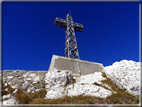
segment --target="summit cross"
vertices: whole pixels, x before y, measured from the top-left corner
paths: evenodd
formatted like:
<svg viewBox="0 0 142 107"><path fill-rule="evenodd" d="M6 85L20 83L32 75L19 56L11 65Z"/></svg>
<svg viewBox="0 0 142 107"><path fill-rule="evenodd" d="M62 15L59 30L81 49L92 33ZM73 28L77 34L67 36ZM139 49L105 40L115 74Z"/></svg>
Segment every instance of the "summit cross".
<svg viewBox="0 0 142 107"><path fill-rule="evenodd" d="M79 55L77 43L75 35L75 31L82 32L83 28L83 25L78 23L74 22L72 16L71 17L71 12L68 12L70 13L66 15L66 19L63 19L56 17L54 25L55 24L57 26L64 28L66 32L65 47L65 57L76 59L79 59Z"/></svg>

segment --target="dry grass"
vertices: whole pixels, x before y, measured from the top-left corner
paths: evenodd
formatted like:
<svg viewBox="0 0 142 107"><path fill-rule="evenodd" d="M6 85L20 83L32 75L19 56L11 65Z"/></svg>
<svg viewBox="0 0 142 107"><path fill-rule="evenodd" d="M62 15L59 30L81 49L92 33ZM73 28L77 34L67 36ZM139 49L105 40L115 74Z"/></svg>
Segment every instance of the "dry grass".
<svg viewBox="0 0 142 107"><path fill-rule="evenodd" d="M32 99L29 95L25 93L20 89L18 89L17 94L15 96L15 100L17 100L19 104L28 104L31 100L32 102Z"/></svg>
<svg viewBox="0 0 142 107"><path fill-rule="evenodd" d="M5 98L3 99L2 100L2 101L7 100L10 98Z"/></svg>
<svg viewBox="0 0 142 107"><path fill-rule="evenodd" d="M61 72L59 69L57 72Z"/></svg>
<svg viewBox="0 0 142 107"><path fill-rule="evenodd" d="M103 72L102 71L102 76L106 78L107 77L105 73Z"/></svg>
<svg viewBox="0 0 142 107"><path fill-rule="evenodd" d="M16 101L17 100L19 104L28 104L32 102L33 100L41 98L44 98L46 94L46 89L41 90L33 94L31 93L26 93L24 92L20 89L19 88L16 95L15 96Z"/></svg>
<svg viewBox="0 0 142 107"><path fill-rule="evenodd" d="M32 99L40 98L44 98L47 92L46 93L46 89L42 89L44 90L41 90L33 94L29 94Z"/></svg>
<svg viewBox="0 0 142 107"><path fill-rule="evenodd" d="M117 93L113 93L112 95L107 97L108 98L103 98L92 96L84 96L82 95L70 97L68 96L64 96L63 98L51 99L44 99L45 93L46 95L46 90L42 90L34 94L27 94L23 92L20 90L18 90L18 94L16 95L16 99L19 103L20 104L138 104L139 102L139 97L136 97L132 95L127 92L125 92L121 89L117 89Z"/></svg>
<svg viewBox="0 0 142 107"><path fill-rule="evenodd" d="M20 103L18 104L137 104L139 103L139 99L137 96L136 98L132 95L128 93L127 92L123 94L124 93L120 93L124 91L120 90L119 89L119 93L114 93L110 96L106 98L103 98L91 96L84 96L82 95L70 97L68 96L64 96L63 98L51 99L44 99L45 94L45 90L40 91L42 92L37 92L37 93L30 95L32 94L27 94L23 92L17 92L20 93L16 96L16 100Z"/></svg>
<svg viewBox="0 0 142 107"><path fill-rule="evenodd" d="M94 82L95 83L92 83L96 85L104 88L111 91L108 87L104 86L101 84Z"/></svg>
<svg viewBox="0 0 142 107"><path fill-rule="evenodd" d="M108 104L138 104L139 102L139 96L137 96L137 97L133 95L122 89L120 89L116 84L115 85L111 79L106 77L106 79L101 81L102 83L107 84L110 86L113 91L116 91L116 93L112 93L112 95L107 97L105 100ZM102 76L105 75L103 72Z"/></svg>
<svg viewBox="0 0 142 107"><path fill-rule="evenodd" d="M100 81L104 84L108 84L114 92L115 91L116 91L118 87L116 84L114 84L110 78L105 78L107 79Z"/></svg>
<svg viewBox="0 0 142 107"><path fill-rule="evenodd" d="M35 99L31 102L29 103L32 104L94 104L94 102L98 103L96 102L105 103L103 99L103 98L96 97L90 96L84 96L80 95L78 96L72 96L74 97L64 96L63 98L51 99L53 100L49 99L45 99L41 98Z"/></svg>
<svg viewBox="0 0 142 107"><path fill-rule="evenodd" d="M73 81L68 84L70 85L76 83L76 80L74 78Z"/></svg>
<svg viewBox="0 0 142 107"><path fill-rule="evenodd" d="M33 94L24 92L20 89L19 88L16 95L14 95L16 100L20 103L18 104L138 104L139 102L139 96L136 97L126 91L125 91L122 89L121 89L110 80L112 79L107 78L105 74L103 72L102 76L106 78L106 80L102 80L101 82L106 84L110 86L113 91L116 91L116 93L111 92L113 94L105 98L103 98L92 96L84 96L82 95L70 97L69 96L65 96L61 98L53 99L44 99L44 98L46 94L46 89L41 90ZM3 85L3 89L7 88L11 89L9 91L9 93L12 93L14 91L11 87L10 85L6 86ZM94 84L102 87L107 89L108 88L104 86L95 82ZM68 84L72 84L76 83L76 82L75 78L73 81ZM4 92L2 92L6 94L8 93Z"/></svg>
<svg viewBox="0 0 142 107"><path fill-rule="evenodd" d="M34 99L28 104L46 104L46 101L42 98L36 98L38 99Z"/></svg>
<svg viewBox="0 0 142 107"><path fill-rule="evenodd" d="M2 93L3 95L7 95L13 93L13 91L16 90L12 88L9 84L6 86L5 87L4 83L2 83ZM8 88L8 91L4 90L7 88Z"/></svg>

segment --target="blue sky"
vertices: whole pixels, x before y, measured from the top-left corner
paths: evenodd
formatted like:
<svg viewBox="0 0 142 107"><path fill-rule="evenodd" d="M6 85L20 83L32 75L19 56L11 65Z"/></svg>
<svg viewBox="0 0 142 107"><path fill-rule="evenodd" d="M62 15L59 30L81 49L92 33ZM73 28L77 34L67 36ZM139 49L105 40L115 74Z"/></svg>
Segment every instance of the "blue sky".
<svg viewBox="0 0 142 107"><path fill-rule="evenodd" d="M66 16L70 8L72 17L75 22L83 24L84 28L82 32L75 32L78 46L80 59L94 62L101 63L105 66L112 65L114 62L123 60L124 59L128 60L139 61L139 3L2 3L3 21L3 27L2 31L3 31L2 39L3 43L2 47L3 57L3 70L9 69L14 70L14 69L29 70L48 70L53 53L55 55L64 56L65 38L65 29L61 28L54 25L55 18L58 17L65 19Z"/></svg>

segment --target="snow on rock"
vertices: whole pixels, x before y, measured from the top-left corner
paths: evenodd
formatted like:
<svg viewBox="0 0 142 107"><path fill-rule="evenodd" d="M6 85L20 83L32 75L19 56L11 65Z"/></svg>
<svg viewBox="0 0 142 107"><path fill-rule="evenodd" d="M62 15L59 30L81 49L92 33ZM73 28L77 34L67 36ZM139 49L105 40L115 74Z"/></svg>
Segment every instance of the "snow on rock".
<svg viewBox="0 0 142 107"><path fill-rule="evenodd" d="M141 67L140 62L136 62L131 60L130 61L126 60L121 60L123 61L113 63L112 66L108 66L104 67L104 71L102 72L105 72L108 77L119 87L126 90L130 93L134 95L139 95L140 93L140 65Z"/></svg>

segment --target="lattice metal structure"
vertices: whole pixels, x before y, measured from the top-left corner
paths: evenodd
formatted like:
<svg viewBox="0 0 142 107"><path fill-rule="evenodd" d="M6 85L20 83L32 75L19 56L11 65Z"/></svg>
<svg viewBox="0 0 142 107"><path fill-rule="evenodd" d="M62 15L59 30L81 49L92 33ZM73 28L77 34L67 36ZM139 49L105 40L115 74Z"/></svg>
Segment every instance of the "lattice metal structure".
<svg viewBox="0 0 142 107"><path fill-rule="evenodd" d="M79 59L79 56L77 43L75 33L75 31L82 32L83 28L83 25L78 23L74 22L72 17L70 13L68 15L67 13L66 19L63 19L56 17L54 25L55 24L57 26L64 28L66 32L65 47L65 57L76 59Z"/></svg>

